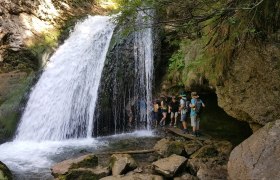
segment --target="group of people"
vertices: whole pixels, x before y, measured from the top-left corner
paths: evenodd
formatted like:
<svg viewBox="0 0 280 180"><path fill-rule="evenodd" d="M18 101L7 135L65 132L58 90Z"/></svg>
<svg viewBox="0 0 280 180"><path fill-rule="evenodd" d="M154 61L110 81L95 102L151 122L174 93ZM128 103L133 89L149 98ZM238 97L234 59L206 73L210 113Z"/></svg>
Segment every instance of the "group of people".
<svg viewBox="0 0 280 180"><path fill-rule="evenodd" d="M177 120L180 115L180 121L182 122L183 132L184 133L190 133L188 129L188 120L190 117L192 129L192 133L191 134L198 137L200 135L199 131L199 127L201 111L205 106L205 105L198 95L197 92L193 92L190 94L192 98L188 97L186 93L182 93L179 95L180 99L179 102L174 95L169 103L168 104L167 97L161 97L163 98L159 101L154 101L153 103L153 107L152 118L156 128L158 125L162 126L162 127L166 125L166 121L168 113L170 114L170 122L169 126L177 127Z"/></svg>

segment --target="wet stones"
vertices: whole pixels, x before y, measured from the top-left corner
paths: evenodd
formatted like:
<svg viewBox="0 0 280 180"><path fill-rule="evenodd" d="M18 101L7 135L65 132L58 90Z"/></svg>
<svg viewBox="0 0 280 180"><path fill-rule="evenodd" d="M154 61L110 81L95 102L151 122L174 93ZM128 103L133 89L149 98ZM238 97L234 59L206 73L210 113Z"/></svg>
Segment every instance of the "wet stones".
<svg viewBox="0 0 280 180"><path fill-rule="evenodd" d="M174 155L169 156L171 157L161 159L153 163L152 163L155 169L155 171L165 176L166 177L174 177L174 176L180 167L185 163L187 159L185 157L179 156L174 154Z"/></svg>
<svg viewBox="0 0 280 180"><path fill-rule="evenodd" d="M103 163L103 167L99 165L93 166L79 167L78 164L82 165L85 163L78 163L76 159L71 161L76 165L70 165L66 163L68 166L58 176L56 165L52 168L53 174L57 177L63 178L68 180L75 179L99 179L106 180L125 179L123 180L137 179L141 180L156 179L160 180L165 179L186 179L190 180L205 179L227 179L228 175L227 170L227 164L230 152L232 148L231 142L214 140L209 139L205 140L199 140L195 139L191 140L168 137L155 142L154 151L136 150L138 151L110 152L95 155L101 158L100 163ZM82 156L81 161L86 159Z"/></svg>
<svg viewBox="0 0 280 180"><path fill-rule="evenodd" d="M78 157L78 158L66 160L56 164L51 168L52 173L55 177L66 174L71 171L70 170L74 169L85 168L93 168L98 166L98 159L95 155L89 154L91 155L86 155ZM83 171L87 171L85 169L79 170ZM100 167L99 168L100 170Z"/></svg>
<svg viewBox="0 0 280 180"><path fill-rule="evenodd" d="M181 155L185 154L184 143L180 141L175 141L168 138L163 138L165 139L162 139L155 144L154 149L160 156L164 157L168 157L173 154Z"/></svg>
<svg viewBox="0 0 280 180"><path fill-rule="evenodd" d="M111 156L110 162L110 166L112 171L112 175L119 175L124 174L129 171L136 169L137 167L136 161L128 154L115 154Z"/></svg>

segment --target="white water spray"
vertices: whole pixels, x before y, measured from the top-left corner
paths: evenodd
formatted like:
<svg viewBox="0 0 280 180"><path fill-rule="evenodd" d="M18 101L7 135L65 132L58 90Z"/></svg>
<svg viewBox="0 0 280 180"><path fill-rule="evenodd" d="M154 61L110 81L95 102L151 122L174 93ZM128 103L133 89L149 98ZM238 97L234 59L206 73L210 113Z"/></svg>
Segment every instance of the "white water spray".
<svg viewBox="0 0 280 180"><path fill-rule="evenodd" d="M93 117L98 93L97 93L106 56L115 25L109 22L110 17L98 16L88 17L85 21L78 23L68 39L56 52L51 58L46 68L35 87L32 91L28 102L17 131L16 140L34 140L38 141L47 140L61 140L70 138L91 137L93 126Z"/></svg>
<svg viewBox="0 0 280 180"><path fill-rule="evenodd" d="M138 93L140 101L140 121L142 122L147 121L147 129L150 130L151 128L151 119L150 115L152 108L152 94L153 72L154 68L153 63L154 54L153 45L153 33L152 28L148 27L152 25L152 21L151 18L146 19L147 15L152 16L153 11L150 10L144 13L143 11L138 12L137 24L140 29L135 34L134 52L135 64L135 70L137 75L136 84L135 88Z"/></svg>

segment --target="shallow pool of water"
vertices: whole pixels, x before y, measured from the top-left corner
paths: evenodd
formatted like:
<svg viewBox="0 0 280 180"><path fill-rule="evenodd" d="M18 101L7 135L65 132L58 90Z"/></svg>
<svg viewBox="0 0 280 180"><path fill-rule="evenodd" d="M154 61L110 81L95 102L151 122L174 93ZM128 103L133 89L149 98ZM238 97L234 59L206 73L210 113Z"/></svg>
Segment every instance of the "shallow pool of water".
<svg viewBox="0 0 280 180"><path fill-rule="evenodd" d="M116 135L98 138L82 139L69 140L61 141L44 141L40 142L28 141L18 141L8 142L0 145L0 160L4 163L11 169L15 179L22 180L33 180L37 179L44 180L53 179L51 174L50 167L54 164L63 160L79 156L85 153L94 152L94 153L99 152L119 150L121 145L123 149L130 148L135 148L143 146L143 143L142 143L136 139L147 139L156 137L152 131L137 131L135 132ZM117 143L121 140L125 140L128 139L135 139L134 145L130 147L126 147L126 143ZM150 145L154 145L151 142ZM147 144L144 146L148 146Z"/></svg>

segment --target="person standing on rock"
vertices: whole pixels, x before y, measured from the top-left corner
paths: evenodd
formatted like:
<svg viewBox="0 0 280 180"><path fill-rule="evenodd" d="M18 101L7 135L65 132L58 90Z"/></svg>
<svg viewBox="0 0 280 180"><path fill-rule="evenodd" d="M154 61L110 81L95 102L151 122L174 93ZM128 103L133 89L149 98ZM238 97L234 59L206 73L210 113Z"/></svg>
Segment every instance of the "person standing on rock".
<svg viewBox="0 0 280 180"><path fill-rule="evenodd" d="M200 114L203 107L204 109L205 105L201 99L199 97L197 93L198 92L192 92L191 95L192 99L191 100L191 105L190 103L191 110L190 114L191 120L191 125L193 129L192 135L196 136L197 138L200 134L199 133Z"/></svg>
<svg viewBox="0 0 280 180"><path fill-rule="evenodd" d="M187 119L188 107L186 94L180 94L180 106L179 111L181 115L181 120L183 128L183 133L186 134L184 133L189 133L188 129L187 128Z"/></svg>
<svg viewBox="0 0 280 180"><path fill-rule="evenodd" d="M170 120L170 126L174 125L172 126L177 127L177 120L179 108L179 102L177 101L175 96L172 96L172 99L170 103L169 104L169 112L171 113Z"/></svg>

